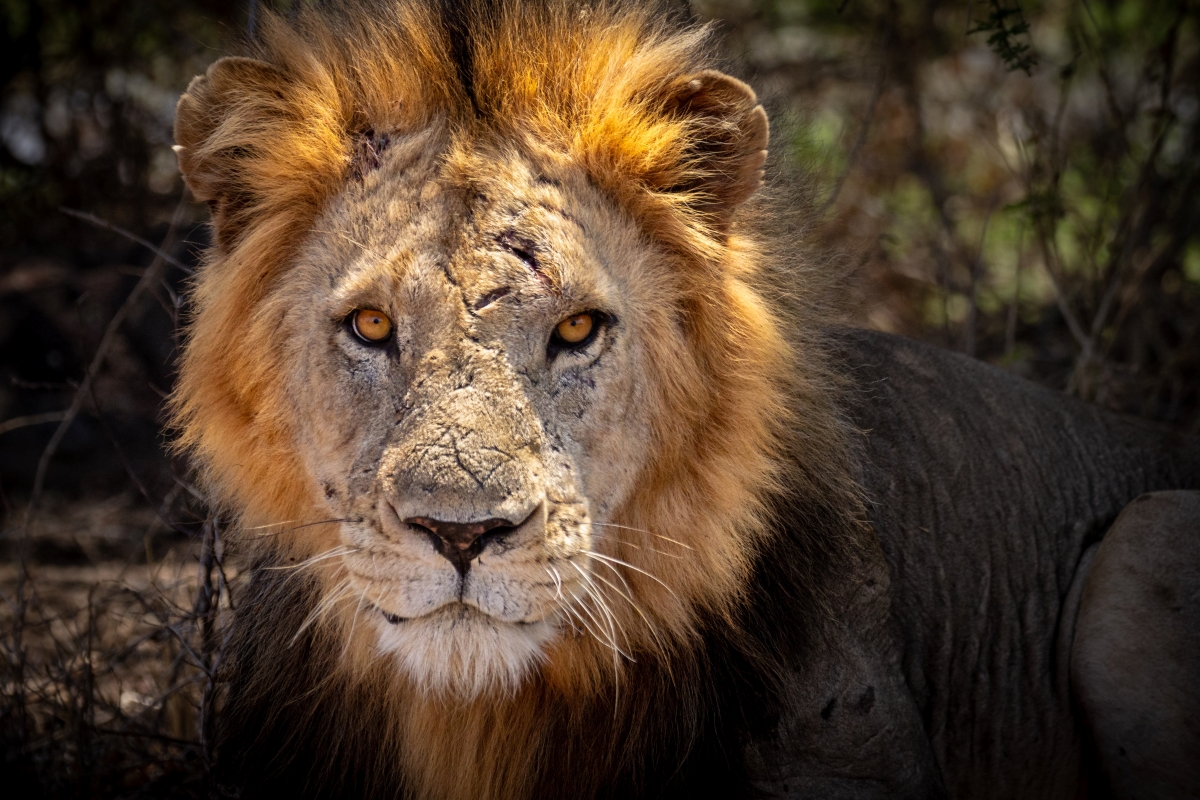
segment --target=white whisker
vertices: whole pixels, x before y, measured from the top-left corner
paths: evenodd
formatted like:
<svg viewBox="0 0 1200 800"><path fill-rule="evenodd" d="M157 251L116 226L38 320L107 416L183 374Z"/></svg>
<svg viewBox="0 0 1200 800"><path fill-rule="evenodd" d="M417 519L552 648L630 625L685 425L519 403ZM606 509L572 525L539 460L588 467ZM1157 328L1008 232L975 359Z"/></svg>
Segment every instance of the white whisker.
<svg viewBox="0 0 1200 800"><path fill-rule="evenodd" d="M617 641L619 632L622 638L626 638L624 630L604 599L601 592L592 581L590 576L578 565L569 560L569 564L579 572L588 591L588 595L595 603L598 611L603 617L605 621L604 626L608 631L610 645L614 651L614 655L618 654L632 662L637 662L634 658L619 647Z"/></svg>
<svg viewBox="0 0 1200 800"><path fill-rule="evenodd" d="M309 522L305 523L281 530L256 534L257 537L277 536L294 531L314 526L347 522L352 520L349 518L333 518ZM298 520L290 520L266 525L243 528L244 531L256 531L274 527L278 525L288 525Z"/></svg>
<svg viewBox="0 0 1200 800"><path fill-rule="evenodd" d="M591 551L581 551L583 555L603 561L608 561L625 567L646 576L662 586L674 597L678 600L678 596L671 587L655 576L647 571L614 557L605 555Z"/></svg>
<svg viewBox="0 0 1200 800"><path fill-rule="evenodd" d="M611 535L606 532L598 535L593 531L593 537L603 540L615 541L623 546L627 546L639 551L645 550L670 558L681 560L685 559L685 556L677 553L670 553L646 544L639 545L622 538Z"/></svg>
<svg viewBox="0 0 1200 800"><path fill-rule="evenodd" d="M555 584L555 600L561 600L562 596L562 581L561 576L556 567L552 565L546 569Z"/></svg>
<svg viewBox="0 0 1200 800"><path fill-rule="evenodd" d="M603 582L610 587L631 606L646 624L647 629L657 645L662 647L663 643L654 624L632 597L632 591L624 577L613 565L600 561L599 563L614 573L624 586L625 590L610 581L600 574L595 572L592 577Z"/></svg>
<svg viewBox="0 0 1200 800"><path fill-rule="evenodd" d="M592 615L578 597L573 596L562 603L562 607L577 620L578 620L584 630L598 642L606 647L611 647L592 625L596 623ZM593 620L593 623L589 623L588 619L583 616L581 609ZM586 587L584 589L586 593Z"/></svg>
<svg viewBox="0 0 1200 800"><path fill-rule="evenodd" d="M326 614L345 596L345 592L350 588L351 582L350 577L346 577L331 591L326 594L316 605L299 627L293 637L291 644L295 643L304 632L315 622Z"/></svg>
<svg viewBox="0 0 1200 800"><path fill-rule="evenodd" d="M267 571L286 571L299 570L308 567L325 560L354 553L359 552L362 548L345 546L340 546L318 554L293 565L273 566L263 568Z"/></svg>
<svg viewBox="0 0 1200 800"><path fill-rule="evenodd" d="M609 527L638 532L658 538L671 543L688 550L694 550L691 546L672 538L642 528L611 523L593 522L588 523L593 526Z"/></svg>

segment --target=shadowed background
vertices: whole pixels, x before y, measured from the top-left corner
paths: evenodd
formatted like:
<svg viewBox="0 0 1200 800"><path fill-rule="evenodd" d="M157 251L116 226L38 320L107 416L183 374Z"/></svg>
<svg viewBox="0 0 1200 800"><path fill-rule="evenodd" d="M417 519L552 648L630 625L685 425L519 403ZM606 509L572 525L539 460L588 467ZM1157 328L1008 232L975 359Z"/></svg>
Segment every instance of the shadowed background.
<svg viewBox="0 0 1200 800"><path fill-rule="evenodd" d="M165 448L162 400L171 389L186 279L207 239L206 210L186 199L170 145L174 104L190 78L221 54L241 49L264 6L242 0L0 0L0 519L0 736L8 785L47 795L206 793L207 734L220 644L220 609L229 601L218 530L184 465ZM841 278L843 314L850 322L932 341L1105 406L1200 431L1200 2L1184 0L694 0L689 13L717 22L732 72L749 78L773 112L773 152L785 168L806 173L813 210L807 234L816 256ZM301 1L266 4L287 15Z"/></svg>

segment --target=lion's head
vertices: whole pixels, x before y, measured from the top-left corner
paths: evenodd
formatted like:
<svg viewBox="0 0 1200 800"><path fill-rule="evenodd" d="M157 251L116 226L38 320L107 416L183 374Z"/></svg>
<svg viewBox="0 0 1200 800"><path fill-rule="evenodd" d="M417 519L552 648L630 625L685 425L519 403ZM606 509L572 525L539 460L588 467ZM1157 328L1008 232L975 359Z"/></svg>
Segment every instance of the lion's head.
<svg viewBox="0 0 1200 800"><path fill-rule="evenodd" d="M762 500L776 471L782 425L803 425L784 396L795 355L757 289L759 259L738 213L762 182L768 119L748 86L711 68L706 29L666 27L650 11L599 5L495 3L464 40L423 2L396 0L381 12L267 25L257 59L224 59L194 81L179 103L176 132L181 167L194 194L213 209L215 242L194 291L195 308L175 402L183 442L194 451L216 496L239 515L240 544L268 564L316 576L321 598L306 621L346 640L346 661L374 662L385 652L399 678L427 693L470 697L515 688L533 678L558 686L597 686L629 659L687 648L699 614L727 615L741 596L761 534Z"/></svg>

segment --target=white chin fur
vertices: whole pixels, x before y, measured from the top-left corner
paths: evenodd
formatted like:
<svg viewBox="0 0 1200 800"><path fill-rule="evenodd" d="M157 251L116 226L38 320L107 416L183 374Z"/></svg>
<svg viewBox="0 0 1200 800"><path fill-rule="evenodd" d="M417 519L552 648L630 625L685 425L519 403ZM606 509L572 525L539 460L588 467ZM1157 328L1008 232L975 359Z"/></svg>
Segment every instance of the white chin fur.
<svg viewBox="0 0 1200 800"><path fill-rule="evenodd" d="M398 664L420 690L433 694L453 694L464 699L470 699L486 693L511 693L517 689L532 667L544 660L544 648L555 636L555 628L548 620L519 625L502 622L466 606L454 605L421 617L391 625L380 615L376 626L379 632L378 643L381 650L394 656Z"/></svg>

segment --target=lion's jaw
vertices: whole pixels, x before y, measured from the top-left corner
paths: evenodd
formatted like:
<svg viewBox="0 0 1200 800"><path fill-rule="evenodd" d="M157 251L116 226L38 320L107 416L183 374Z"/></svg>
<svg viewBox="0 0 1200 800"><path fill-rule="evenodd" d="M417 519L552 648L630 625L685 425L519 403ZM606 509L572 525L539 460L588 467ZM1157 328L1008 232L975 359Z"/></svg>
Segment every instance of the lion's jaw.
<svg viewBox="0 0 1200 800"><path fill-rule="evenodd" d="M348 189L318 221L278 303L295 362L289 389L317 502L342 523L336 540L325 538L308 557L319 565L329 607L349 612L412 681L423 690L468 696L517 686L563 634L586 631L614 650L623 647L624 613L611 608L629 589L609 559L632 557L607 534L643 468L650 432L650 401L634 376L647 372L635 342L647 335L639 326L665 327L655 317L650 249L627 221L577 174L523 157L447 149L437 127L392 143L379 168ZM466 523L503 519L502 534L485 537L483 549L465 570L440 553L434 533L413 518ZM576 351L554 350L550 335L558 321L582 311L602 311L606 323L589 346ZM382 309L394 322L394 338L385 347L366 347L343 321L356 308Z"/></svg>

